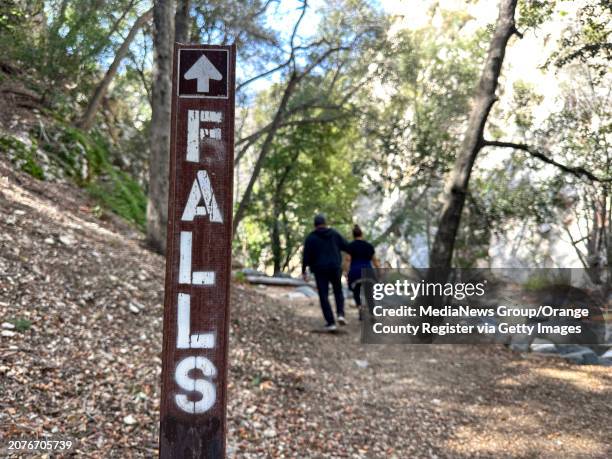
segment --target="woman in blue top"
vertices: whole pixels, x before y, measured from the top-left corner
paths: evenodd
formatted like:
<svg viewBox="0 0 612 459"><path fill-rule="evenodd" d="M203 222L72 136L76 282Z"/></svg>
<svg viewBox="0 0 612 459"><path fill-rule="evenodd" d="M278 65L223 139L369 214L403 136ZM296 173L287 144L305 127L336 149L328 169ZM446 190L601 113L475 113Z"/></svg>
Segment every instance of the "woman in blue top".
<svg viewBox="0 0 612 459"><path fill-rule="evenodd" d="M379 269L379 263L375 256L375 249L370 243L363 239L363 233L358 225L354 225L352 233L354 240L348 244L346 251L349 255L350 266L348 272L348 279L349 287L353 294L356 305L361 309L361 300L360 295L361 283L357 282L362 278L362 268L371 269L373 265ZM360 321L362 318L362 314L360 309Z"/></svg>

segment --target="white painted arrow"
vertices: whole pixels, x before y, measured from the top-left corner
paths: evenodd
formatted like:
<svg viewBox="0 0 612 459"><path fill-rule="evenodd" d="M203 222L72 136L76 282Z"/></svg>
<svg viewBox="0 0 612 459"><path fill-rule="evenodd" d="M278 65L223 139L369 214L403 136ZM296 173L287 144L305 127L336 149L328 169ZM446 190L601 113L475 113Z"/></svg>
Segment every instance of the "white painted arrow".
<svg viewBox="0 0 612 459"><path fill-rule="evenodd" d="M203 54L185 74L184 77L186 80L197 79L197 92L209 92L209 80L222 80L222 75L204 54Z"/></svg>

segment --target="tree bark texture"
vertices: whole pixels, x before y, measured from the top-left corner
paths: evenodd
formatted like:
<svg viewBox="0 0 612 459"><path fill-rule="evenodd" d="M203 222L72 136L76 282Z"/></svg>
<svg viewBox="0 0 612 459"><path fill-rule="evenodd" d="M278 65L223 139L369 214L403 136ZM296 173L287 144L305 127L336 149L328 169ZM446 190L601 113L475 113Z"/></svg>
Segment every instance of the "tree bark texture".
<svg viewBox="0 0 612 459"><path fill-rule="evenodd" d="M147 238L150 245L153 249L161 253L165 252L166 240L168 186L171 110L172 66L172 59L174 35L174 2L166 0L155 0L154 5L154 66L152 94L152 116L151 120L149 176L149 196L147 210Z"/></svg>
<svg viewBox="0 0 612 459"><path fill-rule="evenodd" d="M190 16L191 0L178 0L177 3L175 17L175 41L182 43L187 43L189 39L190 35Z"/></svg>
<svg viewBox="0 0 612 459"><path fill-rule="evenodd" d="M483 70L480 78L465 134L452 171L448 179L439 224L430 255L430 267L446 269L451 267L454 246L468 189L469 180L474 163L479 152L483 145L483 134L486 122L492 106L496 100L496 91L507 44L511 36L516 32L514 16L517 0L501 0L496 28L491 41Z"/></svg>

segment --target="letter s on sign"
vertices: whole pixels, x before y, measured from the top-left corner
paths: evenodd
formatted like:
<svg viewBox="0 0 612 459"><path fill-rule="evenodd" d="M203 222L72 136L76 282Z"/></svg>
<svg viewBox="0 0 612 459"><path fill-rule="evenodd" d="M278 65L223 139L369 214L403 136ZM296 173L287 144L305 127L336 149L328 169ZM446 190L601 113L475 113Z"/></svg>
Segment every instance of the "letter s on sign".
<svg viewBox="0 0 612 459"><path fill-rule="evenodd" d="M196 414L205 412L213 406L216 400L216 392L215 385L208 379L195 379L189 376L190 370L200 370L206 378L213 378L217 376L217 371L213 363L207 358L200 356L189 356L180 361L175 370L175 379L177 384L184 390L194 392L199 392L203 397L199 400L194 402L189 400L186 394L177 394L175 397L176 404L183 410L188 413Z"/></svg>

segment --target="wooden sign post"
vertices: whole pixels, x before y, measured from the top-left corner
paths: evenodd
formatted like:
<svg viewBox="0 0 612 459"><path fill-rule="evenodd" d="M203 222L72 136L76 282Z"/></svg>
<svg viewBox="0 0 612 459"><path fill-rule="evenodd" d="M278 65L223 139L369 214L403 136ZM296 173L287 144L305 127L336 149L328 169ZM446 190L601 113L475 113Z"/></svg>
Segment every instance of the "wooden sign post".
<svg viewBox="0 0 612 459"><path fill-rule="evenodd" d="M160 411L160 458L225 458L227 355L229 324L229 302L231 266L234 117L235 67L235 46L187 45L176 43L174 53L168 223L162 365L162 389Z"/></svg>

